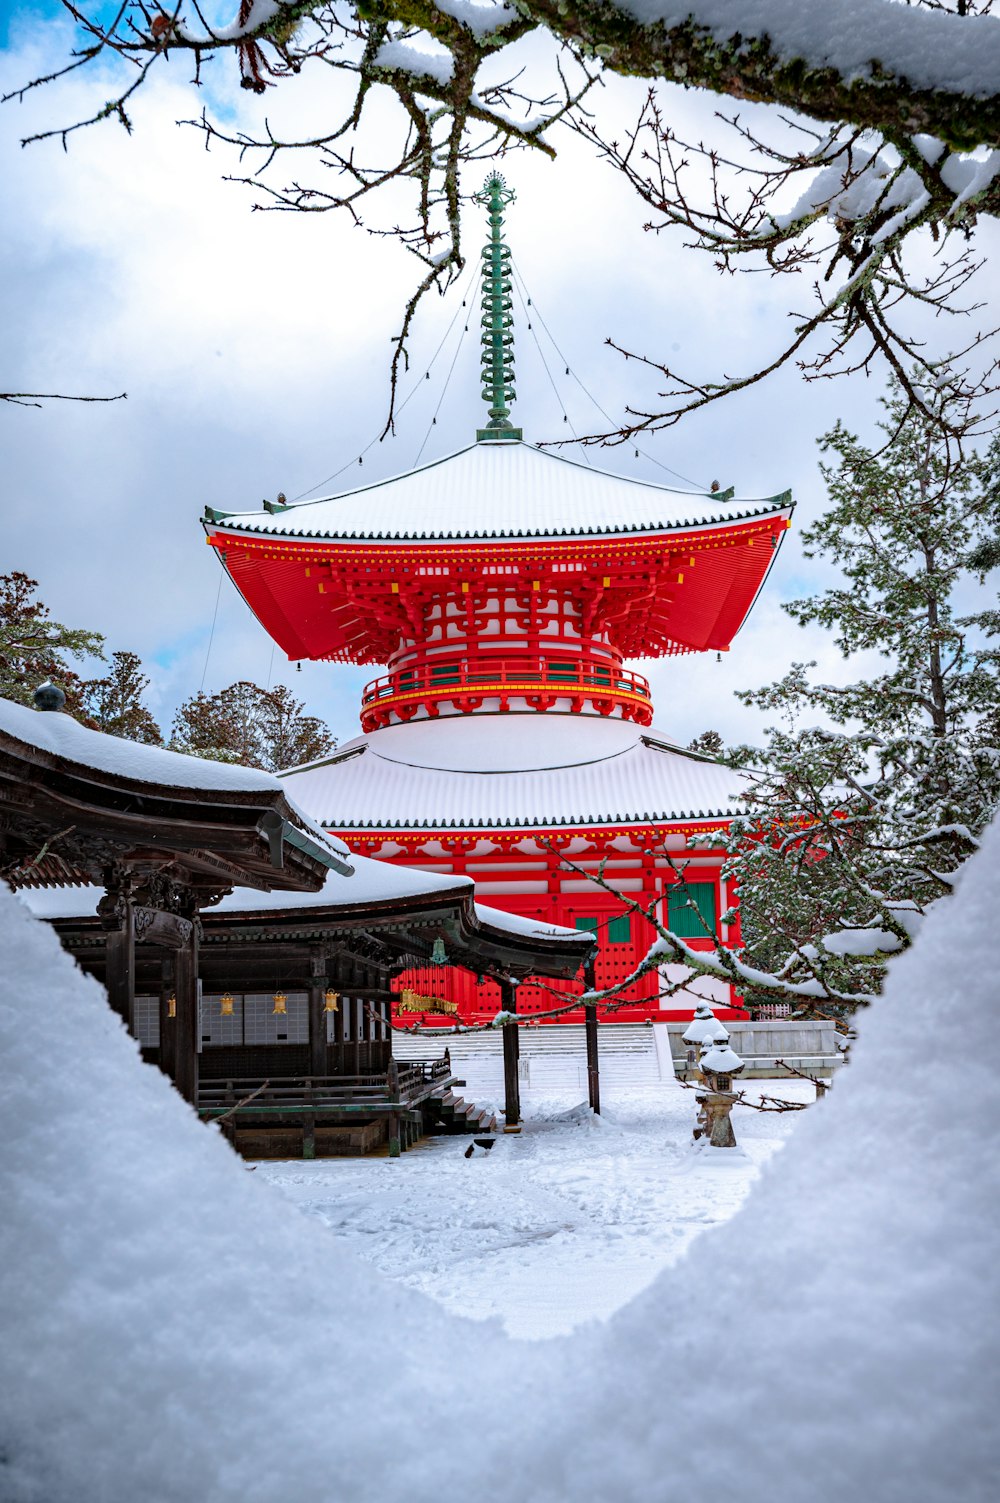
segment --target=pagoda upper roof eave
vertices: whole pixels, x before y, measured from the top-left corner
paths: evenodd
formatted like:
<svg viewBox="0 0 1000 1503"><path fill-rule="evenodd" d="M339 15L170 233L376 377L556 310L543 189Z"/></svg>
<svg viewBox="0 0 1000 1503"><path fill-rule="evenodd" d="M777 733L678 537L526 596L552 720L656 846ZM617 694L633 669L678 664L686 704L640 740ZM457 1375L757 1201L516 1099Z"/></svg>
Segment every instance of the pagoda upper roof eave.
<svg viewBox="0 0 1000 1503"><path fill-rule="evenodd" d="M683 492L645 480L607 473L523 443L473 445L415 470L333 496L259 512L232 512L206 507L203 524L207 533L238 538L249 536L300 544L460 545L482 543L605 539L610 536L665 536L689 534L790 512L793 506L790 490L767 497L736 501L730 492ZM399 523L408 516L421 517L421 525Z"/></svg>
<svg viewBox="0 0 1000 1503"><path fill-rule="evenodd" d="M660 656L689 651L726 650L746 618L773 563L791 519L791 504L744 520L723 519L713 525L566 541L557 538L411 546L408 541L353 543L253 536L214 529L206 537L248 605L288 657L374 663L388 663L400 640L415 630L406 606L392 607L391 619L385 619L391 597L406 601L442 584L429 574L469 576L481 588L497 570L536 578L542 570L553 587L600 593L610 588L624 592L615 603L616 640L627 657ZM655 632L644 614L656 606Z"/></svg>

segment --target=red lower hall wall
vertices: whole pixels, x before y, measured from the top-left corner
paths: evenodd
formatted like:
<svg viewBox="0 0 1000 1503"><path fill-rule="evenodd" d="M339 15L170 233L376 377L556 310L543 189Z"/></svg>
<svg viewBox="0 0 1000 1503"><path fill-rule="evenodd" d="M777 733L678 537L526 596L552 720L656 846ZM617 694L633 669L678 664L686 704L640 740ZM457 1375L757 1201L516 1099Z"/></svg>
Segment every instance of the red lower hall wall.
<svg viewBox="0 0 1000 1503"><path fill-rule="evenodd" d="M653 924L622 901L542 849L533 859L520 850L468 851L441 849L442 841L424 839L417 848L376 850L369 839L359 843L350 832L334 831L359 853L445 875L468 875L475 881L477 901L506 912L568 927L596 927L599 943L594 972L598 990L622 981L637 968L657 936ZM574 866L594 872L604 856L606 881L646 909L655 900L663 920L667 918L669 893L678 891L679 874L703 892L710 888L714 939L704 932L700 920L688 920L699 931L684 935L694 950L738 942L738 921L724 926L719 920L734 899L721 883L722 852L700 851L693 857L650 857L648 852L610 853L606 851L573 856ZM396 1025L440 1028L449 1022L480 1023L492 1018L500 1008L500 986L455 966L426 966L400 973L396 988L443 1001L447 1011L393 1010ZM623 1023L690 1018L696 999L689 994L661 997L661 973L654 968L622 993L616 1004L603 1004L598 1011L602 1021ZM559 1008L583 990L583 978L568 982L523 983L518 989L518 1012L531 1016ZM721 1018L744 1016L738 997L732 994L708 998ZM582 1023L584 1009L576 1007L538 1023ZM670 921L676 928L678 913Z"/></svg>

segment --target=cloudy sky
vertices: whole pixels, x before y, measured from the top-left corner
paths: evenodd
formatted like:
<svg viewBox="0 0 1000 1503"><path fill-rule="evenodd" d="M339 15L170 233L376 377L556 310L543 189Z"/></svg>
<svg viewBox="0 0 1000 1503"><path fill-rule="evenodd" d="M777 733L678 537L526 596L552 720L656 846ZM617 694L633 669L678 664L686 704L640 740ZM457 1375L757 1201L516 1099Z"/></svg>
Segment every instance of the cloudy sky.
<svg viewBox="0 0 1000 1503"><path fill-rule="evenodd" d="M128 393L128 401L105 406L52 403L39 410L0 404L5 485L0 569L30 572L57 619L103 631L110 647L138 651L152 679L149 703L165 728L181 698L243 678L289 683L343 740L356 733L358 691L375 669L308 664L295 674L221 574L198 523L203 506L255 509L263 497L329 493L402 471L466 445L481 417L473 332L459 346L462 318L424 380L462 293L424 305L413 345L415 394L392 437L355 462L385 422L389 345L417 267L404 251L333 216L251 213L252 192L222 179L238 164L184 125L207 102L228 125L252 130L265 116L289 128L330 117L329 82L304 76L271 89L263 100L239 90L234 58L215 60L201 96L190 86L190 61L173 58L134 101L132 136L113 123L22 149L22 136L91 115L112 92L107 78L86 70L0 109L4 234L0 237L4 338L2 390ZM656 381L606 348L606 336L701 376L742 372L776 351L788 325L788 288L759 277L724 279L677 237L644 234L644 208L625 183L564 132L554 136L558 160L512 156L503 168L517 195L507 234L535 304L581 380L610 413L655 400ZM720 666L713 656L648 665L661 729L683 741L711 725L733 740L753 737L757 719L734 700L732 690L774 679L795 658L817 658L829 679L849 674L825 636L795 627L779 607L828 577L802 556L797 534L824 505L814 440L838 418L871 436L879 383L862 379L808 385L789 372L642 442L649 459L622 448L589 453L604 468L680 485L662 466L705 486L714 479L751 498L791 488L799 504L794 527L749 622ZM518 420L530 440L565 437L564 407L578 432L595 431L603 421L549 351L558 398L523 322L518 331ZM0 81L4 92L60 64L72 39L51 0L0 6ZM712 102L672 89L668 96L677 128L707 129ZM601 107L622 113L642 98L642 85L614 82ZM466 248L476 252L484 228L470 216ZM394 129L389 109L375 112L375 131Z"/></svg>

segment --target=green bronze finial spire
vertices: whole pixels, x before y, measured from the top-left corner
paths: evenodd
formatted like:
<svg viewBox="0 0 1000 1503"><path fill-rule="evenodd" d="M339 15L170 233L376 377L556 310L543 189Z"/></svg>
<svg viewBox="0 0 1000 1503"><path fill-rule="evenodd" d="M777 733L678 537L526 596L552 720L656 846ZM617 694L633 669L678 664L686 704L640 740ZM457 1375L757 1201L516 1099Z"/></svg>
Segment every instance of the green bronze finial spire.
<svg viewBox="0 0 1000 1503"><path fill-rule="evenodd" d="M477 430L477 441L522 439L522 430L510 424L508 404L516 399L514 387L514 346L510 262L510 250L502 238L503 210L516 196L499 173L492 173L474 200L488 208L491 238L482 251L482 397L489 405L490 421L486 428Z"/></svg>

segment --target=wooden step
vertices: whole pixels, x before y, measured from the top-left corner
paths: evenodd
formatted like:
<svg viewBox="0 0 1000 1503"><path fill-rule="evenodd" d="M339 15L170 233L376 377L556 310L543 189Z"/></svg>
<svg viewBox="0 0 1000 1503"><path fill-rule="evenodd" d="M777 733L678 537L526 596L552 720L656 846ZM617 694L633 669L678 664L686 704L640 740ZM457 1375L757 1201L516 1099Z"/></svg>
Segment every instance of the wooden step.
<svg viewBox="0 0 1000 1503"><path fill-rule="evenodd" d="M449 1091L432 1093L426 1103L437 1122L445 1131L458 1134L491 1133L496 1127L496 1116Z"/></svg>

